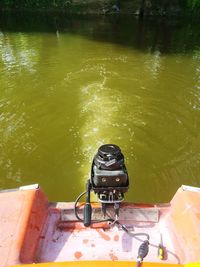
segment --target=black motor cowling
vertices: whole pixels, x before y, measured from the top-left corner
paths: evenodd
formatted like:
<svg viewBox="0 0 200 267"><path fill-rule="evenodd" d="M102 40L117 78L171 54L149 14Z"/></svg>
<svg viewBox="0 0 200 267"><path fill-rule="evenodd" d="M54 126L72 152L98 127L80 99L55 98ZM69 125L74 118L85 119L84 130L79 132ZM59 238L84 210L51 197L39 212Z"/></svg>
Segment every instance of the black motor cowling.
<svg viewBox="0 0 200 267"><path fill-rule="evenodd" d="M106 144L99 147L98 151L93 160L91 172L91 185L94 192L97 193L98 197L101 202L110 203L120 202L123 200L124 194L128 189L129 183L128 173L127 172L124 161L124 157L120 149L117 145L111 144Z"/></svg>

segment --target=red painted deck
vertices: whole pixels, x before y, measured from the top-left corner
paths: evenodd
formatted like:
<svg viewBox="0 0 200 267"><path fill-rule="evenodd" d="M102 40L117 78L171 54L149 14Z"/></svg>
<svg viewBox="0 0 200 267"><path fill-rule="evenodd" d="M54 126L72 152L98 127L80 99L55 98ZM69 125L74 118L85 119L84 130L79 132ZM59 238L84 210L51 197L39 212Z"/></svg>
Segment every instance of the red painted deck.
<svg viewBox="0 0 200 267"><path fill-rule="evenodd" d="M135 261L137 257L137 252L140 245L141 241L132 237L115 225L108 225L107 223L97 224L92 227L88 228L83 227L82 223L77 222L73 214L73 207L72 203L59 203L49 204L45 196L40 189L35 187L0 193L0 266L4 267L21 263L31 263L50 262L110 260L111 261ZM120 221L135 233L144 232L150 234L150 242L149 253L145 259L146 262L181 263L181 264L200 261L200 255L199 251L200 243L200 190L193 188L180 188L170 203L163 205L137 205L124 203L121 208ZM162 262L157 256L157 251L161 233L165 250L165 258ZM94 217L98 216L99 208L96 203L94 206ZM142 241L145 238L139 237Z"/></svg>
<svg viewBox="0 0 200 267"><path fill-rule="evenodd" d="M59 262L63 261L88 260L110 260L114 261L121 260L136 260L138 248L141 244L140 240L144 240L144 237L137 237L137 239L131 237L125 232L116 226L109 228L98 228L94 229L88 228L84 228L81 223L74 225L61 222L61 215L63 211L71 210L72 207L68 204L58 204L56 210L55 208L49 209L49 214L47 222L42 235L38 249L36 260L38 262L56 261ZM177 252L173 245L169 227L165 220L169 207L155 207L153 208L160 211L159 222L143 222L128 220L124 220L123 222L129 229L133 229L133 233L144 232L150 234L150 248L148 256L145 259L145 261L154 262L160 261L157 256L158 245L160 241L160 233L162 233L163 243L166 248L166 253L165 262L178 263L182 260L178 256ZM62 229L59 229L59 224L61 225ZM131 206L135 209L135 205ZM152 210L152 206L148 208Z"/></svg>

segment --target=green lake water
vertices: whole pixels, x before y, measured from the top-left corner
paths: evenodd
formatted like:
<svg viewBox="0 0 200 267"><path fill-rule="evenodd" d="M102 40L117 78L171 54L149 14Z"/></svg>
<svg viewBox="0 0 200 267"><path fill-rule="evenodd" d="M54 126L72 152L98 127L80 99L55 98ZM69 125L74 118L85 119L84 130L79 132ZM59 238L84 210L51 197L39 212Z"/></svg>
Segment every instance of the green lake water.
<svg viewBox="0 0 200 267"><path fill-rule="evenodd" d="M39 182L51 201L73 201L79 193L85 189L85 183L89 175L92 158L100 145L106 143L114 143L120 146L125 156L130 179L130 188L125 200L139 202L162 202L169 201L179 186L186 184L200 187L200 33L198 21L186 21L179 19L148 19L140 21L133 17L70 17L39 14L17 15L4 15L0 19L0 189L6 189Z"/></svg>

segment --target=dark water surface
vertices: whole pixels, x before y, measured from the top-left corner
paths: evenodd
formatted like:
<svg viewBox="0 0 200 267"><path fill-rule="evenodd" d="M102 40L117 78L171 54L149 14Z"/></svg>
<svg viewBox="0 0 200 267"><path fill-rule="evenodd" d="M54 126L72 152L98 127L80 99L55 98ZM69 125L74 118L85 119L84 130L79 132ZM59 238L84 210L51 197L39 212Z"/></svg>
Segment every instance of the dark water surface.
<svg viewBox="0 0 200 267"><path fill-rule="evenodd" d="M200 39L199 22L179 19L147 19L141 22L132 17L69 17L39 14L7 15L0 16L0 188L5 189L33 183L39 183L52 201L72 201L83 190L90 171L91 160L99 145L106 143L117 143L124 153L130 178L130 189L126 199L137 202L168 202L176 190L182 184L200 186Z"/></svg>

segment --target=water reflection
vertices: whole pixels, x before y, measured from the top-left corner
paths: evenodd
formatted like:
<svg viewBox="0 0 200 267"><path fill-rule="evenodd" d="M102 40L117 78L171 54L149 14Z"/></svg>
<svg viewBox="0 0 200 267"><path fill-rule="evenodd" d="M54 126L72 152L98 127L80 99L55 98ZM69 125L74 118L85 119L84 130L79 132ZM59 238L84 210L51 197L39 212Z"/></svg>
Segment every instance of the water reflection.
<svg viewBox="0 0 200 267"><path fill-rule="evenodd" d="M8 32L29 33L37 32L44 33L53 33L59 37L59 34L64 32L82 36L91 40L94 40L98 42L107 42L133 48L151 53L158 51L164 54L173 53L193 53L194 49L198 49L200 41L199 28L199 18L155 18L148 18L145 20L137 20L137 18L130 16L107 16L103 17L83 16L68 16L60 14L61 15L56 16L38 13L23 14L9 14L3 13L0 17L0 27L3 32L10 31Z"/></svg>
<svg viewBox="0 0 200 267"><path fill-rule="evenodd" d="M5 73L7 69L8 73L9 72L19 73L23 69L25 69L30 72L33 73L35 72L34 66L36 63L38 59L38 55L37 54L36 49L30 48L30 39L25 35L21 33L19 33L17 37L13 35L9 35L1 32L0 35L0 55L5 68Z"/></svg>
<svg viewBox="0 0 200 267"><path fill-rule="evenodd" d="M95 63L90 66L88 63L87 71L91 69L92 72L98 72L100 80L83 86L80 89L80 104L81 102L80 111L80 118L83 122L80 132L80 136L82 139L82 144L81 151L84 156L84 160L86 165L86 170L91 170L89 165L92 162L92 158L96 152L99 146L105 143L112 143L113 136L116 139L120 139L120 123L117 124L117 120L116 115L121 113L122 99L121 95L118 93L116 94L112 89L107 86L107 81L110 77L114 77L118 74L108 71L104 65L99 64L94 68ZM85 181L86 176L83 176ZM110 130L110 129L112 129L112 134Z"/></svg>
<svg viewBox="0 0 200 267"><path fill-rule="evenodd" d="M0 111L0 131L1 147L0 160L1 178L0 187L5 188L14 182L15 186L17 186L22 183L22 173L20 163L20 157L25 154L27 158L35 150L37 146L34 141L32 127L27 123L28 119L25 102L20 97L18 93L16 94L17 90L23 90L24 86L27 86L30 79L29 75L33 75L35 71L34 67L37 62L37 56L36 49L30 47L30 39L25 35L21 33L17 35L12 35L1 32L0 35L0 68L1 73L0 78L1 88ZM28 80L26 85L26 76L28 73Z"/></svg>
<svg viewBox="0 0 200 267"><path fill-rule="evenodd" d="M145 60L145 63L147 70L153 75L151 76L155 79L157 79L158 76L160 71L162 70L162 59L161 54L159 50L156 50L155 52L150 55L151 54L148 54L147 58L149 59Z"/></svg>
<svg viewBox="0 0 200 267"><path fill-rule="evenodd" d="M0 146L1 150L0 157L1 180L0 187L4 188L9 185L13 183L21 184L22 173L21 169L20 158L23 154L26 157L30 157L30 156L37 147L37 146L34 142L34 138L31 126L27 125L27 116L25 112L21 112L21 108L17 105L11 101L7 99L1 99L0 104L0 110L2 111L0 115L0 136L1 142Z"/></svg>

